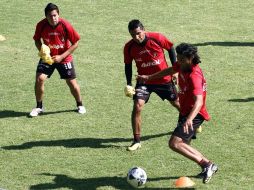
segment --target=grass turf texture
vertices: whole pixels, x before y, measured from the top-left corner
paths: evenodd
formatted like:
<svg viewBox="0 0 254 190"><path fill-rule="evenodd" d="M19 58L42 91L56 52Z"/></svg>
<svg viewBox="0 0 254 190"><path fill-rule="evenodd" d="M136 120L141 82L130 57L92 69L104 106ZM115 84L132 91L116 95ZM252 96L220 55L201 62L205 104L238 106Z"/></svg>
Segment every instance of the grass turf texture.
<svg viewBox="0 0 254 190"><path fill-rule="evenodd" d="M0 43L1 80L0 85L0 147L0 166L1 170L0 188L12 190L29 189L131 189L125 179L128 169L136 165L144 168L148 176L147 189L171 189L176 178L183 176L195 176L200 170L196 164L169 150L167 144L169 134L175 127L177 119L177 112L165 102L153 95L143 111L143 148L133 153L125 151L131 140L130 115L132 107L132 101L124 96L123 91L125 84L122 49L125 42L130 39L127 29L128 20L139 18L149 31L160 31L176 44L187 42L198 45L202 61L201 66L206 76L208 84L208 109L213 119L204 125L204 130L192 144L220 166L220 170L207 186L202 184L201 180L192 178L196 184L195 189L252 189L254 176L253 159L253 115L254 111L253 54L254 43L253 36L253 1L249 0L243 1L239 0L185 1L115 1L54 1L60 8L60 15L71 22L81 36L79 47L74 54L78 78L87 111L86 115L74 114L75 103L64 81L59 81L57 71L46 84L45 99L46 115L32 119L26 117L35 104L33 88L36 64L38 60L37 52L32 39L36 23L45 16L43 11L48 1L27 1L1 0L0 34L5 36L7 40Z"/></svg>

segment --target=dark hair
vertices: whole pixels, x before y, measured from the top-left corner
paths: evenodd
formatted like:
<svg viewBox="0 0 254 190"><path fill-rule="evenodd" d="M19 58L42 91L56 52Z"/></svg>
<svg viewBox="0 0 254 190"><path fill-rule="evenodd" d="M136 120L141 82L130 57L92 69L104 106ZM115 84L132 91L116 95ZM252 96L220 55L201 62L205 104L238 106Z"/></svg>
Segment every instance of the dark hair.
<svg viewBox="0 0 254 190"><path fill-rule="evenodd" d="M45 10L45 16L47 16L47 14L54 10L56 10L59 15L59 10L58 6L52 3L48 3L47 6L46 5L44 12Z"/></svg>
<svg viewBox="0 0 254 190"><path fill-rule="evenodd" d="M177 54L182 55L188 58L193 57L193 61L192 59L193 64L196 64L194 65L201 63L200 56L199 58L197 47L194 46L190 44L186 43L183 43L179 44L176 48L176 50Z"/></svg>
<svg viewBox="0 0 254 190"><path fill-rule="evenodd" d="M143 30L144 28L143 24L139 21L140 20L135 19L133 20L131 20L128 25L128 30L131 31L139 27L141 27L139 28Z"/></svg>

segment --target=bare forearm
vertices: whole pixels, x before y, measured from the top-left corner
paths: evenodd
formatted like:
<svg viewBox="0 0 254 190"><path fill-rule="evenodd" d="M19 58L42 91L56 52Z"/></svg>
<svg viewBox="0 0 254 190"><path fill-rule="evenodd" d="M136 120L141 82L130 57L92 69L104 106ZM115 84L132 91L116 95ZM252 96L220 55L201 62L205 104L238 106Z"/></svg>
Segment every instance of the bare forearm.
<svg viewBox="0 0 254 190"><path fill-rule="evenodd" d="M171 66L170 68L168 68L153 74L148 77L148 80L151 80L164 77L164 76L171 75L176 73Z"/></svg>
<svg viewBox="0 0 254 190"><path fill-rule="evenodd" d="M69 55L73 53L78 46L78 42L77 42L73 44L72 44L68 50L67 50L61 55L63 59L67 57Z"/></svg>
<svg viewBox="0 0 254 190"><path fill-rule="evenodd" d="M202 95L199 95L195 97L195 103L192 109L187 118L188 120L192 120L196 117L200 110L203 104L203 99Z"/></svg>

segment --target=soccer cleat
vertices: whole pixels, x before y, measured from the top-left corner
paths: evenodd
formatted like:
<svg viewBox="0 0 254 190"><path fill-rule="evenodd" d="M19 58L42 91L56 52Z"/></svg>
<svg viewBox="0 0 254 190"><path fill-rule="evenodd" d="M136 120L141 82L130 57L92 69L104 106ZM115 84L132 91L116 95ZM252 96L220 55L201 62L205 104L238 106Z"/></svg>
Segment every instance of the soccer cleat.
<svg viewBox="0 0 254 190"><path fill-rule="evenodd" d="M205 172L204 170L203 179L203 183L208 183L212 177L214 173L215 174L218 170L218 166L214 164L210 164L208 167L204 168Z"/></svg>
<svg viewBox="0 0 254 190"><path fill-rule="evenodd" d="M197 175L196 177L199 178L203 178L206 171L206 168L202 168L204 169L198 174Z"/></svg>
<svg viewBox="0 0 254 190"><path fill-rule="evenodd" d="M141 148L141 143L139 142L140 143L136 142L134 142L126 149L129 151L134 151L140 148Z"/></svg>
<svg viewBox="0 0 254 190"><path fill-rule="evenodd" d="M86 112L86 110L84 106L78 106L78 113L83 114L87 113Z"/></svg>
<svg viewBox="0 0 254 190"><path fill-rule="evenodd" d="M32 117L34 117L38 116L38 115L43 113L44 112L44 108L33 108L29 115Z"/></svg>

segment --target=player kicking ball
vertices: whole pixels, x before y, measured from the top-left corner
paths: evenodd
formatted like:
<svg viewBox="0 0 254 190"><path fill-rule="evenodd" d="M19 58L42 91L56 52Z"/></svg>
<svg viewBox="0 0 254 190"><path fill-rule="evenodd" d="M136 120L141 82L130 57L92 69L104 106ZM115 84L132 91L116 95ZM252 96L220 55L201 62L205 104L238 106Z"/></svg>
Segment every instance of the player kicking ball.
<svg viewBox="0 0 254 190"><path fill-rule="evenodd" d="M178 84L180 89L179 90L180 114L179 113L178 123L169 141L169 147L174 151L186 157L200 165L203 171L198 175L203 178L203 183L208 183L213 175L213 174L217 172L218 168L216 164L212 163L209 159L204 156L197 150L190 145L191 140L194 134L196 129L202 124L204 120L208 121L210 118L206 108L206 81L199 65L201 63L200 58L197 51L197 48L192 45L186 43L182 43L176 47L177 57L178 62L171 68L164 69L164 70L151 75L139 75L136 79L142 83L146 83L152 80L177 73L179 73Z"/></svg>
<svg viewBox="0 0 254 190"><path fill-rule="evenodd" d="M175 107L179 110L179 104L176 89L172 81L172 76L167 76L157 79L153 80L149 80L146 84L142 84L137 82L135 89L132 86L132 63L134 59L137 69L138 75L143 75L152 74L162 70L168 68L167 62L165 58L164 50L168 51L170 60L173 65L176 61L176 56L174 48L173 43L168 40L165 36L159 33L151 32L146 32L142 23L138 20L133 20L129 22L128 29L132 39L125 44L124 51L125 75L126 75L127 85L125 89L126 96L133 97L134 102L133 109L131 117L132 121L133 137L133 143L126 149L130 151L134 151L141 147L141 112L144 106L149 100L151 93L155 93L163 100L167 100Z"/></svg>
<svg viewBox="0 0 254 190"><path fill-rule="evenodd" d="M32 117L35 117L44 112L43 103L44 88L44 84L47 78L50 78L56 68L61 78L65 80L70 90L76 101L77 109L78 113L82 114L86 113L86 110L82 103L80 88L78 84L76 79L76 75L74 67L72 54L78 46L78 42L80 38L79 34L74 29L69 22L59 17L59 10L57 5L50 3L45 7L45 15L46 17L37 24L34 36L35 45L39 52L40 60L38 64L36 72L35 91L36 100L37 104L35 108L28 114Z"/></svg>

